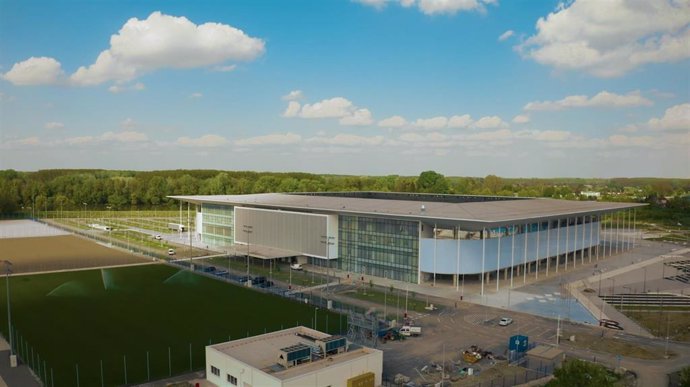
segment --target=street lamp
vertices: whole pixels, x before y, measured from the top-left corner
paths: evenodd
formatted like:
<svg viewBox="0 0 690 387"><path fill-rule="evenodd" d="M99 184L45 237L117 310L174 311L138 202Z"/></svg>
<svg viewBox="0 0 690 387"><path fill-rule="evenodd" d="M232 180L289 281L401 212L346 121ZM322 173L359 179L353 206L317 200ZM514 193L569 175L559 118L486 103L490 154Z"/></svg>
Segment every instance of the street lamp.
<svg viewBox="0 0 690 387"><path fill-rule="evenodd" d="M336 243L332 241L336 238L332 236L325 235L320 238L322 238L321 243L326 245L327 259L326 276L327 274L326 287L326 293L328 293L329 289L330 275L329 277L330 259L330 246L334 245Z"/></svg>
<svg viewBox="0 0 690 387"><path fill-rule="evenodd" d="M109 211L109 223L111 224L108 228L109 240L110 245L112 246L112 233L111 235L112 230L112 206L108 206L106 207Z"/></svg>
<svg viewBox="0 0 690 387"><path fill-rule="evenodd" d="M10 349L10 364L16 366L16 361L14 357L14 348L12 328L11 321L10 293L10 284L9 286L10 275L12 272L12 263L8 260L4 260L3 262L5 266L6 276L6 281L7 303L8 325L8 329Z"/></svg>
<svg viewBox="0 0 690 387"><path fill-rule="evenodd" d="M607 278L612 281L611 295L612 297L615 293L615 278Z"/></svg>
<svg viewBox="0 0 690 387"><path fill-rule="evenodd" d="M84 222L86 226L87 210L87 203L85 202L81 203L84 205Z"/></svg>
<svg viewBox="0 0 690 387"><path fill-rule="evenodd" d="M625 293L624 291L621 295L620 305L621 311L622 314L624 310L624 303L623 301ZM629 292L632 289L628 286L624 286L622 287L625 291L625 289L628 289Z"/></svg>
<svg viewBox="0 0 690 387"><path fill-rule="evenodd" d="M249 237L252 232L253 234L253 226L247 225L243 225L243 230L247 235L247 239L246 243L247 247L246 261L247 273L247 277L246 286L249 287L251 286L251 282L249 279Z"/></svg>

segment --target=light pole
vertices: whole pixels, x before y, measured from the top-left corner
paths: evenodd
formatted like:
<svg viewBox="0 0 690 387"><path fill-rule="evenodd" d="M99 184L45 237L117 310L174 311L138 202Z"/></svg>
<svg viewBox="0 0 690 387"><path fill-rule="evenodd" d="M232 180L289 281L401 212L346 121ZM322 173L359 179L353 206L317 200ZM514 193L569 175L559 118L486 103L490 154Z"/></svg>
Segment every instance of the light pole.
<svg viewBox="0 0 690 387"><path fill-rule="evenodd" d="M109 226L108 227L108 232L110 241L109 242L112 247L112 236L111 232L112 232L112 206L108 206L106 207L109 211L109 222L111 225Z"/></svg>
<svg viewBox="0 0 690 387"><path fill-rule="evenodd" d="M621 313L623 313L624 309L624 304L623 300L624 298L625 292L621 294L620 306L621 308ZM628 289L629 292L632 289L628 286L624 286L622 287L625 291L625 289Z"/></svg>
<svg viewBox="0 0 690 387"><path fill-rule="evenodd" d="M317 307L315 307L314 314L314 329L317 330L317 312L319 308Z"/></svg>
<svg viewBox="0 0 690 387"><path fill-rule="evenodd" d="M8 325L8 329L10 349L10 361L13 365L13 359L14 353L13 351L14 347L11 320L10 292L10 284L9 286L10 275L12 272L12 263L8 260L4 260L3 262L5 266L6 276L6 281L7 303Z"/></svg>
<svg viewBox="0 0 690 387"><path fill-rule="evenodd" d="M86 217L87 219L87 203L85 202L81 203L84 205L84 223L86 227L87 222Z"/></svg>
<svg viewBox="0 0 690 387"><path fill-rule="evenodd" d="M326 247L327 264L326 269L326 273L327 277L326 282L326 293L330 292L329 291L329 285L330 279L329 275L330 261L330 246L334 245L336 243L332 241L336 238L332 236L325 235L320 238L322 238L321 243L325 245Z"/></svg>
<svg viewBox="0 0 690 387"><path fill-rule="evenodd" d="M603 270L598 270L599 276L598 291L597 296L600 296L601 294L601 285Z"/></svg>
<svg viewBox="0 0 690 387"><path fill-rule="evenodd" d="M249 279L249 237L253 231L253 226L247 225L243 225L243 230L247 235L247 242L246 240L247 248L246 262L247 270L247 277L246 286L249 287L251 286L251 282Z"/></svg>
<svg viewBox="0 0 690 387"><path fill-rule="evenodd" d="M615 278L607 278L612 281L611 295L612 297L615 293Z"/></svg>

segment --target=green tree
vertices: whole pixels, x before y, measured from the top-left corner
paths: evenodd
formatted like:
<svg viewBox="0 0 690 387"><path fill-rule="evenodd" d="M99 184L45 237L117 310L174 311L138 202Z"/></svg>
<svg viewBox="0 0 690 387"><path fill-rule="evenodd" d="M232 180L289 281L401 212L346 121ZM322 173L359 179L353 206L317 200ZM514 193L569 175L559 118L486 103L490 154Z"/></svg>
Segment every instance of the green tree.
<svg viewBox="0 0 690 387"><path fill-rule="evenodd" d="M484 178L484 186L490 193L494 194L498 193L502 188L504 183L503 184L503 179L497 176L493 175L489 175Z"/></svg>
<svg viewBox="0 0 690 387"><path fill-rule="evenodd" d="M554 373L555 379L546 384L547 387L613 387L616 380L616 377L609 373L603 366L577 359L566 360Z"/></svg>
<svg viewBox="0 0 690 387"><path fill-rule="evenodd" d="M680 379L679 377L680 386L683 387L690 387L690 366L687 366L680 370L679 375Z"/></svg>
<svg viewBox="0 0 690 387"><path fill-rule="evenodd" d="M448 183L444 175L438 173L434 171L425 171L420 174L417 180L417 188L420 192L433 193L447 193L449 188Z"/></svg>

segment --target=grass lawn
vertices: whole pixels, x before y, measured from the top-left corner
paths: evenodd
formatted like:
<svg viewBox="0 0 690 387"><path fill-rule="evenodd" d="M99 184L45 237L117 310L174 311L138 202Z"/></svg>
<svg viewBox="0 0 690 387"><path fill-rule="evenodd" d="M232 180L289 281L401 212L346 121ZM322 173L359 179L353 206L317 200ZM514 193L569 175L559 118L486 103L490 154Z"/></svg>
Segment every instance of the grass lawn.
<svg viewBox="0 0 690 387"><path fill-rule="evenodd" d="M405 309L405 298L406 292L402 290L383 291L378 288L373 289L368 287L366 289L362 288L352 292L341 293L342 295L356 299L363 300L382 305L386 304L390 307L395 309L396 305L403 310ZM412 292L409 292L407 296L407 310L422 313L428 312L425 308L427 305L426 300L423 300Z"/></svg>
<svg viewBox="0 0 690 387"><path fill-rule="evenodd" d="M212 279L163 265L146 266L14 277L10 278L13 325L17 350L48 385L63 386L77 386L77 366L80 386L101 386L101 361L105 385L110 386L147 381L147 353L149 360L150 380L204 368L204 345L272 331L300 324L311 327L315 312L313 307ZM317 329L335 332L346 329L346 318L323 310L317 310ZM7 330L5 278L0 279L0 327L6 336Z"/></svg>
<svg viewBox="0 0 690 387"><path fill-rule="evenodd" d="M564 340L561 341L563 344L597 351L641 359L652 360L664 359L664 347L653 347L644 345L629 343L613 337L602 337L596 334L577 333L575 342L565 341L565 338L570 337L573 333L565 331L563 335ZM674 356L676 355L669 351L669 355ZM604 332L610 335L611 332Z"/></svg>
<svg viewBox="0 0 690 387"><path fill-rule="evenodd" d="M690 342L690 308L673 308L677 311L665 312L657 308L646 311L632 311L625 310L624 313L639 324L649 330L653 335L666 338L667 333L671 340Z"/></svg>

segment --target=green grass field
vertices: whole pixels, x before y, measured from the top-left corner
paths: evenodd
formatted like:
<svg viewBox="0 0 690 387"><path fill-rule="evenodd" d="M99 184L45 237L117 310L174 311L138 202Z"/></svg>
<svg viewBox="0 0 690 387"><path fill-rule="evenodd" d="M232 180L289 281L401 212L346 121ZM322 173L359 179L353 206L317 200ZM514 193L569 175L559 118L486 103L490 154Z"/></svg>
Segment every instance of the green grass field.
<svg viewBox="0 0 690 387"><path fill-rule="evenodd" d="M297 325L311 326L316 311L313 307L243 288L163 265L144 266L15 277L10 279L12 316L17 351L48 386L77 386L77 369L80 386L101 386L101 361L104 383L108 386L142 382L161 378L204 368L204 345L272 331ZM317 311L317 329L335 333L346 328L346 317L321 310ZM6 286L4 276L0 282L0 328L7 337ZM149 371L147 371L147 352L149 360Z"/></svg>

